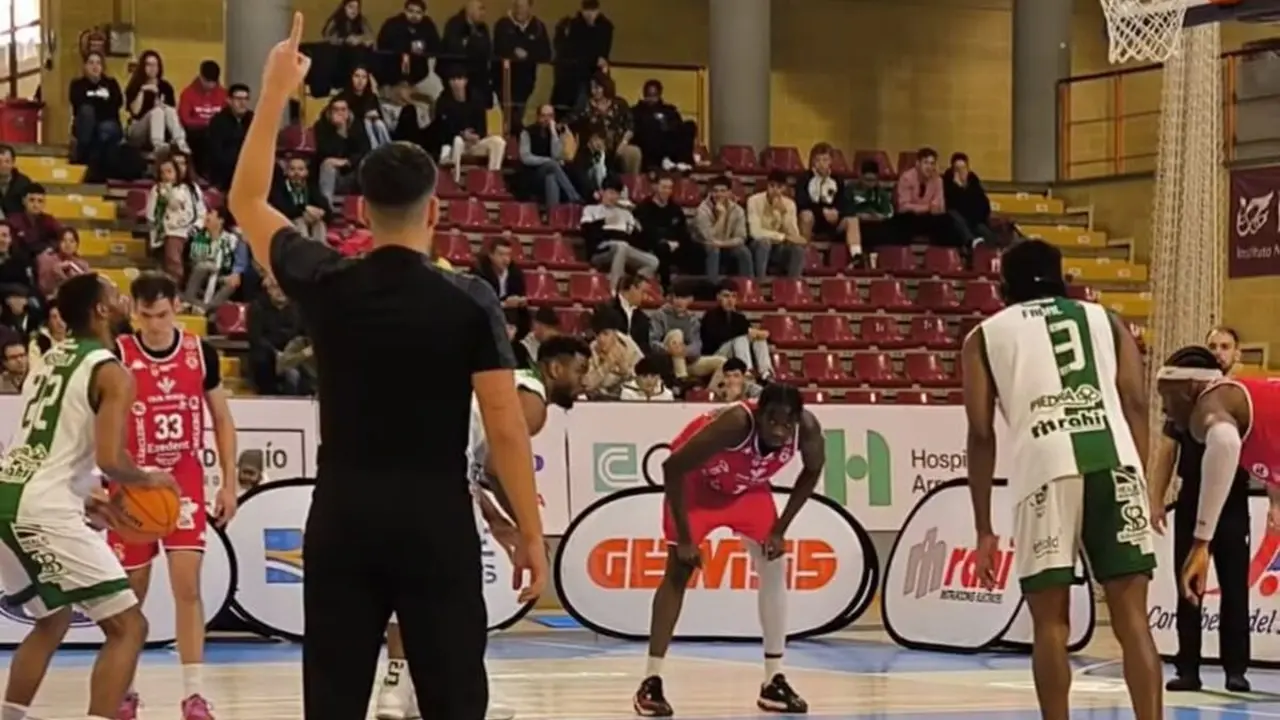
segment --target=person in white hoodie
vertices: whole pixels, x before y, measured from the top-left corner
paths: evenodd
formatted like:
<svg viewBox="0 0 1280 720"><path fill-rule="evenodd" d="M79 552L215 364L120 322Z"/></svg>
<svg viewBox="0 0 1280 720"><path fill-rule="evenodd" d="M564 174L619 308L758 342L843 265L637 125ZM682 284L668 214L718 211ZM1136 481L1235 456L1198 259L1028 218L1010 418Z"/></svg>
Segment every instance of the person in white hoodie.
<svg viewBox="0 0 1280 720"><path fill-rule="evenodd" d="M664 384L657 361L653 356L642 358L634 368L635 377L622 385L619 399L625 401L652 402L670 402L674 400L674 395L671 389Z"/></svg>

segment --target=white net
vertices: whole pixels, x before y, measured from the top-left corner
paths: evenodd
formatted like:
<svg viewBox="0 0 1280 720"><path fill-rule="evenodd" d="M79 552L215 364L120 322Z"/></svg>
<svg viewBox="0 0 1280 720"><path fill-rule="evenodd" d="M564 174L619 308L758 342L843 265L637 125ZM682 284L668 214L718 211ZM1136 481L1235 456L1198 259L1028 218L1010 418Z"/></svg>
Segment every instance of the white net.
<svg viewBox="0 0 1280 720"><path fill-rule="evenodd" d="M1151 383L1159 363L1178 347L1203 341L1207 331L1220 320L1221 288L1226 248L1222 213L1226 176L1223 164L1222 98L1219 25L1209 24L1181 31L1181 52L1169 57L1164 67L1156 184L1152 211L1150 264L1153 301L1151 325ZM1153 414L1160 411L1154 402Z"/></svg>
<svg viewBox="0 0 1280 720"><path fill-rule="evenodd" d="M1138 61L1163 62L1179 53L1186 10L1186 0L1101 0L1110 40L1109 55L1111 63Z"/></svg>

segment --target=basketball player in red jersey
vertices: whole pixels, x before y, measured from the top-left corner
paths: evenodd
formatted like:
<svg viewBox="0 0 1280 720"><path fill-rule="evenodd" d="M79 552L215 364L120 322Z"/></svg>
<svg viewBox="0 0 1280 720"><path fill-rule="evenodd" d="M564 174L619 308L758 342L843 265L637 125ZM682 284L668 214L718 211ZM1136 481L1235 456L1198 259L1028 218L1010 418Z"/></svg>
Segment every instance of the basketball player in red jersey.
<svg viewBox="0 0 1280 720"><path fill-rule="evenodd" d="M1175 352L1157 373L1157 385L1165 413L1179 430L1188 431L1194 439L1206 444L1201 468L1202 480L1193 545L1182 570L1182 589L1187 598L1198 603L1204 591L1209 559L1209 544L1212 540L1238 466L1265 484L1270 501L1269 527L1280 528L1280 383L1262 378L1227 378L1211 351L1204 347L1190 346Z"/></svg>
<svg viewBox="0 0 1280 720"><path fill-rule="evenodd" d="M701 544L714 529L727 526L745 540L759 579L758 598L764 649L765 674L756 705L762 710L786 713L807 713L808 705L791 687L780 670L786 637L786 604L784 536L790 523L813 492L824 466L824 443L820 423L804 408L798 388L777 383L767 386L756 401L741 402L700 416L687 425L671 443L672 453L663 464L665 495L663 524L665 537L669 544L665 574L653 600L646 676L633 699L634 710L641 716L671 716L674 710L665 697L661 671L680 613L684 595L693 571L701 565ZM782 514L778 515L770 481L798 452L803 467Z"/></svg>
<svg viewBox="0 0 1280 720"><path fill-rule="evenodd" d="M221 383L217 351L199 337L181 329L176 325L177 286L168 276L148 273L135 280L130 289L139 330L116 339L121 362L131 372L137 389L133 427L128 432L131 455L140 467L166 470L174 476L180 491L180 515L176 530L158 543L135 545L113 535L108 537L128 573L133 590L142 604L149 587L151 563L163 545L166 553L175 609L175 634L184 687L181 710L184 720L213 720L209 703L204 699L201 675L205 624L200 589L200 575L208 521L203 467L198 455L204 444L206 407L212 420L222 479L215 501L214 518L219 524L229 521L236 511L236 430ZM121 720L135 720L140 701L136 692L131 689L116 716Z"/></svg>

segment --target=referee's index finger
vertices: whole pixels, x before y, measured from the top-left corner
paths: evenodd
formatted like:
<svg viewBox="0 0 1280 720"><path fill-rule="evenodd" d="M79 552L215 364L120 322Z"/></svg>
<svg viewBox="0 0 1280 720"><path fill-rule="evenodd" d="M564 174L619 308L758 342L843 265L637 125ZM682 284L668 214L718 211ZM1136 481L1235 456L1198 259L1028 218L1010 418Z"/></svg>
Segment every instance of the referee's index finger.
<svg viewBox="0 0 1280 720"><path fill-rule="evenodd" d="M295 48L299 46L302 36L304 24L304 17L302 12L294 12L291 30L289 40L290 44Z"/></svg>

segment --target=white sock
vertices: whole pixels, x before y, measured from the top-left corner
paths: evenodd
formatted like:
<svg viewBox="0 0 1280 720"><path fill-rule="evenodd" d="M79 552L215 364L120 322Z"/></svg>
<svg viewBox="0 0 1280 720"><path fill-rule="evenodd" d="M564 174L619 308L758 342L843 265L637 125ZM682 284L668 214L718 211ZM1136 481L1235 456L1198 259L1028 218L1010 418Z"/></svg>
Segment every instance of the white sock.
<svg viewBox="0 0 1280 720"><path fill-rule="evenodd" d="M759 580L757 593L758 603L758 613L762 631L765 662L766 683L772 680L773 675L780 671L786 640L786 614L787 592L785 582L786 558L782 557L772 561L765 560L759 546L750 542L749 547Z"/></svg>
<svg viewBox="0 0 1280 720"><path fill-rule="evenodd" d="M646 658L645 677L656 677L661 675L664 661L664 657L656 657L650 656Z"/></svg>
<svg viewBox="0 0 1280 720"><path fill-rule="evenodd" d="M400 659L389 658L385 675L383 681L384 687L391 688L399 687L408 683L409 675L406 660Z"/></svg>
<svg viewBox="0 0 1280 720"><path fill-rule="evenodd" d="M764 662L764 684L769 684L775 675L781 673L782 669L782 656L770 656L766 655Z"/></svg>
<svg viewBox="0 0 1280 720"><path fill-rule="evenodd" d="M182 680L184 691L184 697L189 697L202 694L202 664L182 664L181 669Z"/></svg>
<svg viewBox="0 0 1280 720"><path fill-rule="evenodd" d="M28 707L15 704L14 703L4 702L0 707L0 720L24 720L29 710Z"/></svg>

